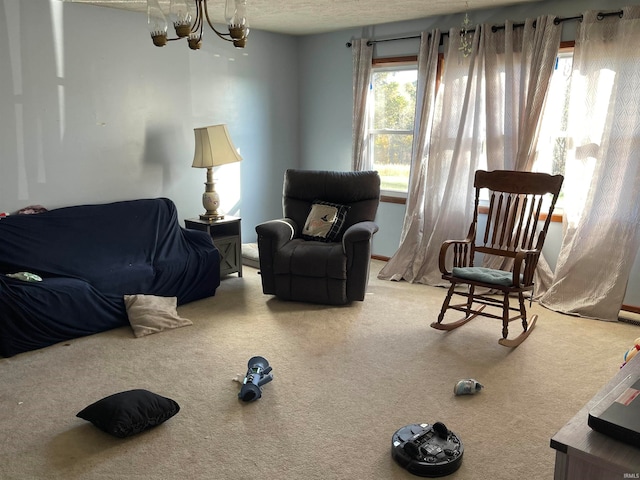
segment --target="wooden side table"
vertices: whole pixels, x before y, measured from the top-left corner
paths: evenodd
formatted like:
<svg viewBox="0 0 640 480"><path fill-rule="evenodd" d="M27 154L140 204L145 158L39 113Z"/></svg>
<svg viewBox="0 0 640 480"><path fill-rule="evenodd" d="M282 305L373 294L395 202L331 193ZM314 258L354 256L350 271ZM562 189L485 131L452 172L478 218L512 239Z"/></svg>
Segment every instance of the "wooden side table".
<svg viewBox="0 0 640 480"><path fill-rule="evenodd" d="M212 238L214 244L219 251L221 256L221 275L226 275L238 272L238 276L242 278L241 235L241 218L226 215L223 219L211 221L202 220L198 218L185 219L185 228L198 230L207 232Z"/></svg>
<svg viewBox="0 0 640 480"><path fill-rule="evenodd" d="M552 437L550 445L556 452L554 480L607 480L631 478L640 478L640 449L604 435L591 429L588 425L588 412L628 375L633 375L636 379L640 374L640 355L636 355L624 368L620 369L610 381L564 426Z"/></svg>

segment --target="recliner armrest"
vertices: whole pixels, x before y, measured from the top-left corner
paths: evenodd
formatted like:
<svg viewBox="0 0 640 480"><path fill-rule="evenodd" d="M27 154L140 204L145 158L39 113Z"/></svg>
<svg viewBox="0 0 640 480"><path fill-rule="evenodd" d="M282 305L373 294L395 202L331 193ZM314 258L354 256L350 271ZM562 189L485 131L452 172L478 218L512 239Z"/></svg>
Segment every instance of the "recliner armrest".
<svg viewBox="0 0 640 480"><path fill-rule="evenodd" d="M355 243L363 241L369 241L372 237L379 229L378 225L371 221L365 221L354 224L345 231L342 241L343 245L343 249L347 254L347 250Z"/></svg>
<svg viewBox="0 0 640 480"><path fill-rule="evenodd" d="M343 250L347 258L347 298L351 301L356 300L363 301L365 294L368 281L370 261L371 257L371 240L373 236L378 230L378 226L372 221L365 221L354 224L345 231L342 241Z"/></svg>
<svg viewBox="0 0 640 480"><path fill-rule="evenodd" d="M260 270L261 278L262 276L263 293L268 294L276 294L276 281L274 273L274 260L276 252L298 235L298 226L294 220L287 218L272 220L260 224L255 227L256 232L258 236L258 243Z"/></svg>
<svg viewBox="0 0 640 480"><path fill-rule="evenodd" d="M288 218L284 218L280 219L272 220L260 224L255 227L256 233L260 236L268 238L273 242L273 246L278 249L283 245L294 238L298 235L298 228L296 222Z"/></svg>

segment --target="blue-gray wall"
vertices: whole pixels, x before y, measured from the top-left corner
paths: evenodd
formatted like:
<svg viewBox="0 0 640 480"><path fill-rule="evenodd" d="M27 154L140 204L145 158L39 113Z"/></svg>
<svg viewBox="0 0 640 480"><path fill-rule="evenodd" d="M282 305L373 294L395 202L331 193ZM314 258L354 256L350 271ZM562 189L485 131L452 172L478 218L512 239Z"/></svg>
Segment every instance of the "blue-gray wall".
<svg viewBox="0 0 640 480"><path fill-rule="evenodd" d="M281 212L279 193L284 170L299 163L298 41L295 37L252 30L247 50L237 50L207 30L201 51L191 52L184 41L170 43L161 49L153 46L147 30L146 14L50 0L5 0L0 6L0 212L9 212L37 203L49 208L86 203L165 196L175 200L181 220L204 212L201 201L207 171L191 168L194 148L193 128L225 122L244 161L218 168L218 189L221 194L223 211L243 216L243 231L249 241L255 234L252 226Z"/></svg>

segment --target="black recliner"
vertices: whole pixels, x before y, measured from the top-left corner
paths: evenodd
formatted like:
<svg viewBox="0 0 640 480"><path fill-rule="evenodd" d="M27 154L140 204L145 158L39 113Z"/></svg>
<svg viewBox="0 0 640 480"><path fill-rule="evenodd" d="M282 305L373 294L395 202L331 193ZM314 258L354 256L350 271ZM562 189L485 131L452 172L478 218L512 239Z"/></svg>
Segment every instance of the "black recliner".
<svg viewBox="0 0 640 480"><path fill-rule="evenodd" d="M380 177L376 171L344 172L298 170L290 169L285 172L283 190L283 208L284 218L263 223L257 226L260 270L264 294L272 294L283 300L335 305L364 300L369 274L372 236L379 230L374 222L380 195ZM312 205L319 201L344 206L338 210L346 213L342 227L329 239L303 235L303 229L307 234Z"/></svg>

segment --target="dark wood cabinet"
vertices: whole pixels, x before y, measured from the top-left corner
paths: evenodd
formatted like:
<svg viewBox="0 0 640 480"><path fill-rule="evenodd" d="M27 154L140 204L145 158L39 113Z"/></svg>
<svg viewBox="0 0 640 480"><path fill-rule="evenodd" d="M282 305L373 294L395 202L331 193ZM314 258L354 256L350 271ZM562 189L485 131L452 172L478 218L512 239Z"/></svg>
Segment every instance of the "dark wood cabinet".
<svg viewBox="0 0 640 480"><path fill-rule="evenodd" d="M185 228L198 230L207 232L212 238L214 244L220 253L221 259L221 275L225 275L236 273L242 278L241 233L241 217L226 216L223 219L211 221L202 220L198 218L185 219Z"/></svg>

